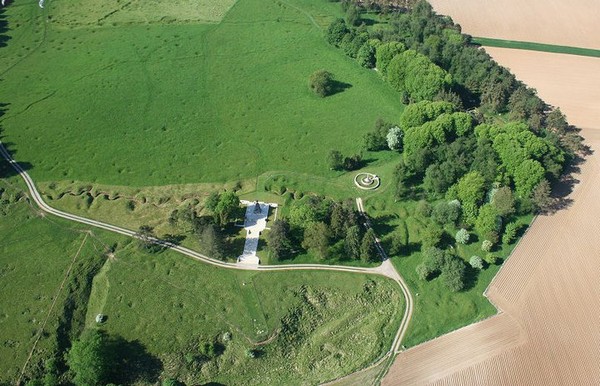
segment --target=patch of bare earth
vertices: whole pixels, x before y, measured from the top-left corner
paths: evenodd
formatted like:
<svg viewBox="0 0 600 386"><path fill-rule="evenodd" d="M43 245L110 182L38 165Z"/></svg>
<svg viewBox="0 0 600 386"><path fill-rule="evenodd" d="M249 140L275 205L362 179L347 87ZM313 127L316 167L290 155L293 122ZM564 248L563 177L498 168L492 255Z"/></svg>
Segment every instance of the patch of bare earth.
<svg viewBox="0 0 600 386"><path fill-rule="evenodd" d="M452 16L455 22L459 23L465 32L474 36L523 41L590 48L600 48L600 35L597 22L600 18L600 8L597 0L503 0L499 1L487 0L429 0L437 13Z"/></svg>
<svg viewBox="0 0 600 386"><path fill-rule="evenodd" d="M600 375L600 241L600 91L600 59L496 48L487 48L488 52L501 64L511 69L520 80L537 89L540 96L549 103L560 107L574 125L585 128L582 133L593 152L574 174L572 190L567 200L568 206L552 215L538 217L488 289L487 296L501 311L499 315L459 330L401 353L384 379L383 385L441 384L446 385L597 385Z"/></svg>

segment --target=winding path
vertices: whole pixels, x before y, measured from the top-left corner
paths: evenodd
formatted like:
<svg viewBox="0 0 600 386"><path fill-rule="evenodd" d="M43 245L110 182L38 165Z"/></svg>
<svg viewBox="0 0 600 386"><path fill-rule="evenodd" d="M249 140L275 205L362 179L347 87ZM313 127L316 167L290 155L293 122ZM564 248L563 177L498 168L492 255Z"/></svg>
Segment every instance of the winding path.
<svg viewBox="0 0 600 386"><path fill-rule="evenodd" d="M406 303L406 310L397 333L390 349L383 359L400 351L399 347L408 327L412 314L413 301L408 287L389 259L385 259L379 267L371 268L315 264L271 265L254 265L229 263L214 259L192 250L157 238L150 238L153 242L205 263L215 266L229 269L263 271L308 270L321 270L381 275L394 280L400 287L404 295ZM138 234L134 231L113 225L79 216L55 209L46 204L28 173L13 159L8 151L0 140L0 153L10 164L24 180L35 203L45 212L62 218L109 231L134 238L139 238ZM360 212L364 214L361 198L356 200ZM378 250L383 251L378 240ZM386 256L384 251L382 256Z"/></svg>

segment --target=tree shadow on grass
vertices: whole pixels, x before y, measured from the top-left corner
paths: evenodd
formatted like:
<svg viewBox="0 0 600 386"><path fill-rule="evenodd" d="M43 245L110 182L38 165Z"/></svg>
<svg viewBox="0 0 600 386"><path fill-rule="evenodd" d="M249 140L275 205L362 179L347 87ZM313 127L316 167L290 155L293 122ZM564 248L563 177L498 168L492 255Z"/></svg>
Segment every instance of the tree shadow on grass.
<svg viewBox="0 0 600 386"><path fill-rule="evenodd" d="M330 96L333 95L344 92L346 90L351 88L352 86L351 84L336 80L333 80L331 86L331 91L329 94Z"/></svg>
<svg viewBox="0 0 600 386"><path fill-rule="evenodd" d="M148 352L144 346L138 340L128 341L121 337L113 337L111 350L112 349L115 355L116 361L114 380L118 383L123 384L146 383L153 383L158 381L159 376L163 369L162 362L156 357Z"/></svg>

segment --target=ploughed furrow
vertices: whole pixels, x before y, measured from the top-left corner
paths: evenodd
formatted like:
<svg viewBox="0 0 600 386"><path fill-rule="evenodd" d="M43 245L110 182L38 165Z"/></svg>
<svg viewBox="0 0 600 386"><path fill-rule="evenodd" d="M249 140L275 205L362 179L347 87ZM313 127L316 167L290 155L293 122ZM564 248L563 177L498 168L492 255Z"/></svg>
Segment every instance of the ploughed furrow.
<svg viewBox="0 0 600 386"><path fill-rule="evenodd" d="M507 349L525 343L525 337L520 327L508 314L500 314L481 322L466 327L405 351L399 356L383 382L384 385L429 383L448 375L464 366L474 365Z"/></svg>

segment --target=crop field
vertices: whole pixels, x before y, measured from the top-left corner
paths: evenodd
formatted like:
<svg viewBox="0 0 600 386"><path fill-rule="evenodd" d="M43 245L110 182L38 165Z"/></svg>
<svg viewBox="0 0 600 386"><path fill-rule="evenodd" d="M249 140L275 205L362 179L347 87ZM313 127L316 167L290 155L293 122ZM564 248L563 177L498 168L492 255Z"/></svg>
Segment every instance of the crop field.
<svg viewBox="0 0 600 386"><path fill-rule="evenodd" d="M372 126L377 118L397 119L403 108L398 95L372 71L363 68L324 42L322 28L333 20L336 4L328 4L313 15L307 12L323 4L317 0L304 0L293 6L277 1L244 0L237 3L219 24L178 22L155 24L142 21L112 25L83 25L74 29L65 28L58 14L66 12L82 12L92 2L81 2L81 9L67 2L48 5L47 11L33 9L33 3L7 8L9 45L5 49L4 72L0 100L8 102L1 122L6 140L12 142L20 160L32 164L30 172L36 181L79 181L112 185L142 186L243 180L273 170L286 170L323 176L332 175L326 163L327 154L333 147L349 154L360 150L359 137ZM315 96L307 86L309 74L320 68L330 70L346 90L324 100Z"/></svg>
<svg viewBox="0 0 600 386"><path fill-rule="evenodd" d="M600 48L600 36L597 32L596 24L600 14L600 10L595 0L575 0L567 2L560 0L535 0L524 2L517 0L508 0L483 3L477 0L430 0L431 4L438 13L451 16L454 20L462 26L464 32L473 36L500 39L504 39L595 49Z"/></svg>
<svg viewBox="0 0 600 386"><path fill-rule="evenodd" d="M88 326L93 327L96 313L106 314L108 319L104 326L109 332L129 340L137 339L164 364L164 376L175 377L189 385L210 381L228 384L296 384L299 377L311 384L333 379L364 367L384 354L391 344L403 312L402 297L395 283L378 277L343 273L303 272L258 273L229 271L211 267L165 253L151 258L138 254L133 246L116 253L115 259L107 263L95 278L87 320ZM200 365L198 373L192 370L191 364L181 363L191 343L222 336L228 332L232 337L224 345L223 352L216 359ZM248 358L245 353L250 348L258 351L257 358Z"/></svg>

